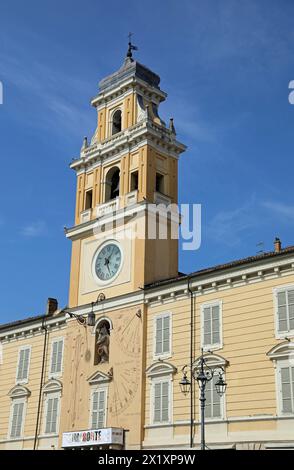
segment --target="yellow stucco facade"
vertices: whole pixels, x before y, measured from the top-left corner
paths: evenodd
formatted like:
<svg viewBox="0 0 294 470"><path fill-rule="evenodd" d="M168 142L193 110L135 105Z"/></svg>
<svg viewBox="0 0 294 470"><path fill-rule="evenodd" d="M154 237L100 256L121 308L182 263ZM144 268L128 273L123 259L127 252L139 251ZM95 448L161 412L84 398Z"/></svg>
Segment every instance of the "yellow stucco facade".
<svg viewBox="0 0 294 470"><path fill-rule="evenodd" d="M97 128L90 142L85 138L79 157L72 161L71 167L77 174L74 226L65 231L72 245L68 307L60 309L51 298L45 315L0 326L0 449L57 449L72 447L150 449L200 447L200 411L198 384L192 380L192 395L183 395L179 384L186 364L191 378L190 365L200 356L202 347L210 367L221 367L228 387L222 399L215 394L212 380L207 387L206 412L206 441L209 448L243 449L294 448L294 246L283 249L277 241L272 252L186 275L178 273L178 240L172 236L173 228L179 221L174 213L168 211L166 237L161 239L158 232L164 208L178 202L178 159L186 147L177 140L172 119L168 127L158 116L158 107L167 95L159 88L159 76L129 57L118 71L100 82L98 95L91 101L97 112ZM150 237L152 222L157 231ZM88 326L90 315L94 321Z"/></svg>

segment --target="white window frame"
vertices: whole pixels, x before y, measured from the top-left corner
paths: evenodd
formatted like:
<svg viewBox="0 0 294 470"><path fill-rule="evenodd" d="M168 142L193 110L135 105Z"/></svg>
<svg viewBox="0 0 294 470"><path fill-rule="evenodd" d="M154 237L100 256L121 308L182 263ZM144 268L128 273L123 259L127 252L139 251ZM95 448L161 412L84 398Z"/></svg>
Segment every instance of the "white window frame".
<svg viewBox="0 0 294 470"><path fill-rule="evenodd" d="M43 431L43 435L46 436L57 436L59 433L60 418L61 404L61 392L59 391L54 391L50 392L46 392L45 400L44 405L44 416ZM56 399L54 398L58 398L58 403L56 421L56 430L55 432L47 433L46 430L47 421L48 405L49 399Z"/></svg>
<svg viewBox="0 0 294 470"><path fill-rule="evenodd" d="M18 384L25 384L29 382L29 377L31 358L31 353L32 347L31 345L27 345L25 346L21 346L18 350L18 355L16 371L15 383ZM28 368L27 373L27 377L23 379L18 379L18 374L20 359L21 351L26 350L28 349L29 351Z"/></svg>
<svg viewBox="0 0 294 470"><path fill-rule="evenodd" d="M214 350L218 350L223 348L223 319L222 321L223 313L223 304L222 300L215 300L213 301L212 301L201 304L201 347L205 351ZM210 308L216 306L220 307L219 308L219 326L220 330L219 333L220 339L219 343L204 345L204 309L209 307Z"/></svg>
<svg viewBox="0 0 294 470"><path fill-rule="evenodd" d="M90 404L89 423L89 429L93 429L92 423L93 403L93 396L95 392L104 391L105 393L105 399L104 418L104 422L102 427L105 428L106 426L107 421L108 401L108 386L107 384L103 384L95 387L92 387L90 394Z"/></svg>
<svg viewBox="0 0 294 470"><path fill-rule="evenodd" d="M276 374L276 389L277 395L276 393L277 398L278 416L282 417L285 416L294 416L294 409L293 407L293 412L286 413L282 411L283 409L282 385L281 382L281 369L285 367L289 368L294 367L294 358L293 356L286 359L277 360L275 364ZM293 396L293 400L294 402L294 398Z"/></svg>
<svg viewBox="0 0 294 470"><path fill-rule="evenodd" d="M49 378L61 377L63 374L63 367L64 349L64 337L57 337L59 338L54 338L51 343L51 352L50 356L49 373ZM61 368L60 372L51 372L52 367L53 351L53 347L54 343L59 342L62 341L62 353L61 364Z"/></svg>
<svg viewBox="0 0 294 470"><path fill-rule="evenodd" d="M156 360L160 358L162 359L166 359L172 357L172 330L173 332L172 324L172 313L169 311L158 314L153 317L153 359ZM156 338L157 330L156 325L157 319L166 317L168 316L169 318L169 350L168 352L160 353L156 353Z"/></svg>
<svg viewBox="0 0 294 470"><path fill-rule="evenodd" d="M173 421L173 380L171 374L167 374L160 377L151 377L151 383L150 406L150 425L162 426L167 425L172 425ZM158 422L154 420L155 402L155 385L159 383L165 383L168 382L168 398L169 402L168 411L168 420L163 422L162 421Z"/></svg>
<svg viewBox="0 0 294 470"><path fill-rule="evenodd" d="M17 440L22 440L24 435L24 430L26 414L27 400L27 398L23 397L19 398L12 398L12 399L10 407L10 413L9 420L8 433L7 438L12 441ZM12 427L13 415L14 405L18 404L22 404L21 403L24 405L23 408L23 412L22 419L20 436L16 437L11 437Z"/></svg>
<svg viewBox="0 0 294 470"><path fill-rule="evenodd" d="M273 289L274 303L274 311L275 331L275 335L276 339L285 339L286 335L288 337L293 337L294 335L294 330L291 330L279 333L278 311L278 293L286 291L290 289L294 289L294 284L289 284L282 286L276 287Z"/></svg>

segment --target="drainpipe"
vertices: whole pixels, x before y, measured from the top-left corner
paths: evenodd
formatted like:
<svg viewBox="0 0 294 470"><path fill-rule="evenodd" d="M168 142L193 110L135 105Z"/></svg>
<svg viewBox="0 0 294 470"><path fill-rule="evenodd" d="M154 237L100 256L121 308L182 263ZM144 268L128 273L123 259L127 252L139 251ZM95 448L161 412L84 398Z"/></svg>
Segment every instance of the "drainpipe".
<svg viewBox="0 0 294 470"><path fill-rule="evenodd" d="M194 307L193 303L194 299L194 294L190 287L190 278L188 275L188 284L187 289L190 294L190 381L191 385L190 394L190 448L193 448L194 429L194 381L192 373L192 368L194 360Z"/></svg>
<svg viewBox="0 0 294 470"><path fill-rule="evenodd" d="M33 450L36 450L38 438L38 434L40 421L40 417L42 397L42 391L45 371L46 355L48 335L48 331L46 327L46 318L52 316L58 308L58 303L56 299L52 298L48 298L46 312L45 316L42 319L42 325L41 327L44 332L44 341L43 350L42 365L40 381L39 394L38 406L37 411L37 416L35 432L34 441L34 445Z"/></svg>
<svg viewBox="0 0 294 470"><path fill-rule="evenodd" d="M33 450L36 450L37 443L40 418L40 414L42 397L43 379L44 380L45 365L46 355L47 341L48 331L45 325L45 317L43 317L42 322L42 330L45 332L43 349L42 366L39 391L39 396L37 414L36 426L35 430L34 445Z"/></svg>

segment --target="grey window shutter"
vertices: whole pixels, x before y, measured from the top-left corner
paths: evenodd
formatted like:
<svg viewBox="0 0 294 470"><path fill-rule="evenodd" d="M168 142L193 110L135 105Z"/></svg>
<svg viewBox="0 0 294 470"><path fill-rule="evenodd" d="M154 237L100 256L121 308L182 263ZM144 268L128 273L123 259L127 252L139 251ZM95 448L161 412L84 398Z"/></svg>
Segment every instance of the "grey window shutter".
<svg viewBox="0 0 294 470"><path fill-rule="evenodd" d="M99 394L98 411L98 427L100 428L104 427L105 417L105 390L100 390Z"/></svg>
<svg viewBox="0 0 294 470"><path fill-rule="evenodd" d="M30 348L28 348L20 350L18 368L17 376L17 380L24 380L28 379L29 358L30 356Z"/></svg>
<svg viewBox="0 0 294 470"><path fill-rule="evenodd" d="M294 289L290 289L292 290L288 290L288 308L289 326L289 330L294 330Z"/></svg>
<svg viewBox="0 0 294 470"><path fill-rule="evenodd" d="M98 427L98 392L94 392L92 396L92 427L94 428Z"/></svg>
<svg viewBox="0 0 294 470"><path fill-rule="evenodd" d="M164 317L163 318L163 343L162 352L165 353L169 353L170 351L170 316L168 315Z"/></svg>
<svg viewBox="0 0 294 470"><path fill-rule="evenodd" d="M293 398L291 388L291 380L290 367L282 367L281 370L281 379L282 401L282 411L285 413L291 413L293 410Z"/></svg>
<svg viewBox="0 0 294 470"><path fill-rule="evenodd" d="M45 432L46 434L51 433L52 414L53 412L53 403L54 399L50 398L48 399L47 408L46 425Z"/></svg>
<svg viewBox="0 0 294 470"><path fill-rule="evenodd" d="M100 428L104 427L105 417L105 407L106 401L105 399L106 395L106 391L104 390L98 390L100 391L96 391L93 393L92 404L92 427L95 428Z"/></svg>
<svg viewBox="0 0 294 470"><path fill-rule="evenodd" d="M58 404L58 398L54 398L53 400L52 409L51 427L51 433L56 433L57 429L57 422Z"/></svg>
<svg viewBox="0 0 294 470"><path fill-rule="evenodd" d="M156 319L156 332L155 336L156 336L155 340L156 342L156 346L155 350L156 354L160 354L164 351L162 351L163 347L162 341L163 325L163 321L162 317Z"/></svg>
<svg viewBox="0 0 294 470"><path fill-rule="evenodd" d="M212 344L211 343L212 332L211 327L211 307L205 307L203 311L203 320L204 324L203 325L204 333L203 337L204 341L204 346Z"/></svg>
<svg viewBox="0 0 294 470"><path fill-rule="evenodd" d="M11 432L10 436L13 438L16 438L21 436L21 432L23 419L23 415L24 403L15 403L13 406L13 411L11 428Z"/></svg>
<svg viewBox="0 0 294 470"><path fill-rule="evenodd" d="M277 296L278 310L278 331L281 332L286 331L288 330L287 311L287 302L286 291L281 291L283 292L278 292Z"/></svg>
<svg viewBox="0 0 294 470"><path fill-rule="evenodd" d="M161 383L156 383L154 386L154 422L161 422Z"/></svg>
<svg viewBox="0 0 294 470"><path fill-rule="evenodd" d="M220 342L220 309L219 305L212 307L212 343L210 344L219 344Z"/></svg>
<svg viewBox="0 0 294 470"><path fill-rule="evenodd" d="M63 341L64 340L57 340L59 341L54 341L52 345L52 351L51 370L51 374L57 373L61 373L62 363Z"/></svg>
<svg viewBox="0 0 294 470"><path fill-rule="evenodd" d="M51 367L51 372L52 374L56 373L57 359L57 354L58 342L53 342L52 346L52 350Z"/></svg>
<svg viewBox="0 0 294 470"><path fill-rule="evenodd" d="M168 422L169 420L169 382L162 382L161 393L162 391L161 402L161 422Z"/></svg>

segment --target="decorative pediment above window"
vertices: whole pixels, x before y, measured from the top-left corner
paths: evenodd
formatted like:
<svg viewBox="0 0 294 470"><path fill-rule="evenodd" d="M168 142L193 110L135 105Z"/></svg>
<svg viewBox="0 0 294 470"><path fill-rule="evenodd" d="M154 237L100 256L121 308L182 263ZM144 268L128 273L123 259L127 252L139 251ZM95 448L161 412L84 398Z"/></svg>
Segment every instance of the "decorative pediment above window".
<svg viewBox="0 0 294 470"><path fill-rule="evenodd" d="M168 375L172 375L176 373L177 372L177 368L171 364L166 362L160 361L158 361L149 366L146 370L146 374L148 377L152 377Z"/></svg>
<svg viewBox="0 0 294 470"><path fill-rule="evenodd" d="M18 398L29 397L31 394L30 390L26 387L21 385L16 385L9 391L8 396L12 398L13 399Z"/></svg>
<svg viewBox="0 0 294 470"><path fill-rule="evenodd" d="M273 347L267 354L267 355L271 360L286 359L290 357L294 358L294 342L285 341Z"/></svg>
<svg viewBox="0 0 294 470"><path fill-rule="evenodd" d="M93 374L87 379L90 385L97 385L101 384L108 383L112 380L113 376L113 372L111 368L107 374L106 374L100 371L97 371Z"/></svg>
<svg viewBox="0 0 294 470"><path fill-rule="evenodd" d="M62 384L59 380L55 379L51 379L47 381L43 387L43 393L60 392L62 391Z"/></svg>
<svg viewBox="0 0 294 470"><path fill-rule="evenodd" d="M213 354L207 353L209 354L204 354L205 361L208 367L221 367L225 368L225 367L229 366L229 361L227 360L223 357L217 354ZM194 361L195 363L200 360L201 356L200 356Z"/></svg>

